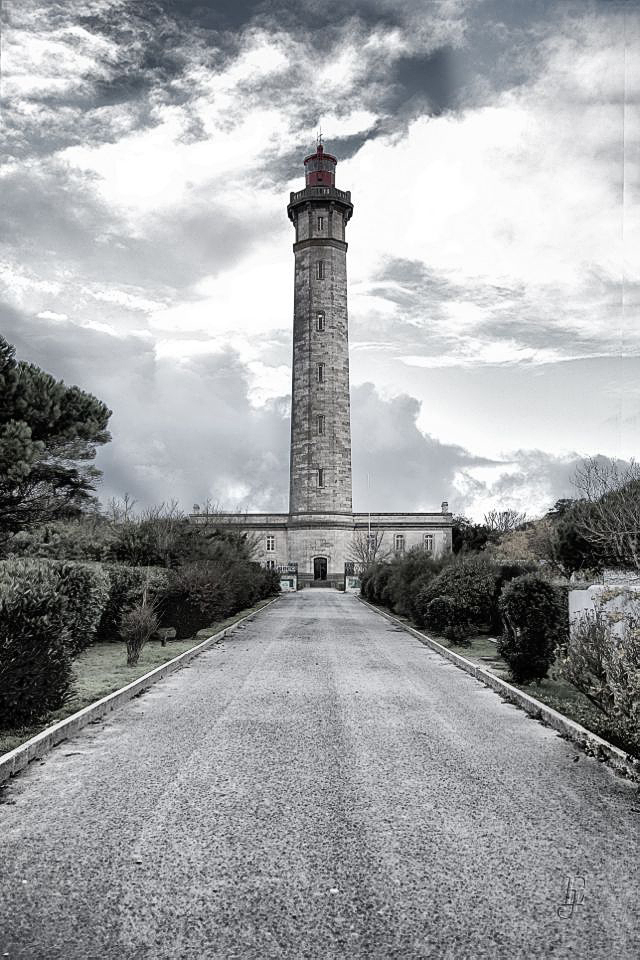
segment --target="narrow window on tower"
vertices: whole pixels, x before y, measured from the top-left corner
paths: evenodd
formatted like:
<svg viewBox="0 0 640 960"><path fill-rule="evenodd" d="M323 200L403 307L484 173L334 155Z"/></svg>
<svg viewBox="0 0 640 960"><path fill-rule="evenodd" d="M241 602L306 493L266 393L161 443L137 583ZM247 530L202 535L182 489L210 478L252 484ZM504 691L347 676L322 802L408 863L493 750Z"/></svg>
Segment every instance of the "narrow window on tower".
<svg viewBox="0 0 640 960"><path fill-rule="evenodd" d="M317 366L317 383L325 383L325 364L320 362Z"/></svg>
<svg viewBox="0 0 640 960"><path fill-rule="evenodd" d="M320 260L316 262L316 279L321 280L325 279L325 265L324 261Z"/></svg>
<svg viewBox="0 0 640 960"><path fill-rule="evenodd" d="M323 468L319 468L317 473L318 479L318 487L322 487L321 488L325 486L324 470Z"/></svg>
<svg viewBox="0 0 640 960"><path fill-rule="evenodd" d="M325 330L325 315L324 311L319 311L316 315L316 330L321 332Z"/></svg>
<svg viewBox="0 0 640 960"><path fill-rule="evenodd" d="M325 415L317 415L317 433L320 437L325 434Z"/></svg>
<svg viewBox="0 0 640 960"><path fill-rule="evenodd" d="M317 229L320 231L324 229L324 216L318 216L317 219Z"/></svg>

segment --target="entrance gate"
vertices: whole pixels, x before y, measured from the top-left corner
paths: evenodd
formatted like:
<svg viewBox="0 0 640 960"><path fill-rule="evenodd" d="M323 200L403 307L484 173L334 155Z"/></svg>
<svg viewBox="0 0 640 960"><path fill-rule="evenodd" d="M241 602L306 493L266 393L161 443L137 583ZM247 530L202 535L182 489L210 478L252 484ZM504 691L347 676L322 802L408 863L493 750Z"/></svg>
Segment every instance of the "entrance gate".
<svg viewBox="0 0 640 960"><path fill-rule="evenodd" d="M314 581L326 581L327 577L327 557L316 557L313 562L314 568Z"/></svg>

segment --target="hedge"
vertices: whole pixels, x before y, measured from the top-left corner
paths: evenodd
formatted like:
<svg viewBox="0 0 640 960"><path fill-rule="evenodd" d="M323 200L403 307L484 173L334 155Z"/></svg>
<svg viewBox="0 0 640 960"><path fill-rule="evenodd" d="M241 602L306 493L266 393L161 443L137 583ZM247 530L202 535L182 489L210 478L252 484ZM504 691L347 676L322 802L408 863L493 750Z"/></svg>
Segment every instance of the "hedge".
<svg viewBox="0 0 640 960"><path fill-rule="evenodd" d="M49 711L61 707L68 697L72 674L67 599L59 588L60 577L49 561L0 561L0 726L13 727L38 721Z"/></svg>

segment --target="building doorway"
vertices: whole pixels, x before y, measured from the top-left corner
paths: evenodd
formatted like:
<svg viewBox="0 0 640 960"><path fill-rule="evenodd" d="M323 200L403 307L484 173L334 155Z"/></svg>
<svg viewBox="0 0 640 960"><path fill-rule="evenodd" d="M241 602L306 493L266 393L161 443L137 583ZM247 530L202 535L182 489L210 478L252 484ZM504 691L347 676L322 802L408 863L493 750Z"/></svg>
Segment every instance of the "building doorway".
<svg viewBox="0 0 640 960"><path fill-rule="evenodd" d="M314 580L326 581L327 577L327 557L316 557L313 562L314 566Z"/></svg>

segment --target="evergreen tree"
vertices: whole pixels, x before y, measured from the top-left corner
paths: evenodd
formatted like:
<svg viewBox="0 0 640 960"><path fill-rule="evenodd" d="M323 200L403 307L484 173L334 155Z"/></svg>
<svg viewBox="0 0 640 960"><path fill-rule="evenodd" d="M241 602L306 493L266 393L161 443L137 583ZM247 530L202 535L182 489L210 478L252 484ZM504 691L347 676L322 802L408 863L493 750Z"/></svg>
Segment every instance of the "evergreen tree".
<svg viewBox="0 0 640 960"><path fill-rule="evenodd" d="M14 348L0 335L0 538L31 524L76 514L91 500L100 473L92 464L98 446L111 440L107 427L111 413L103 402L74 386L69 387L34 365L16 361Z"/></svg>

